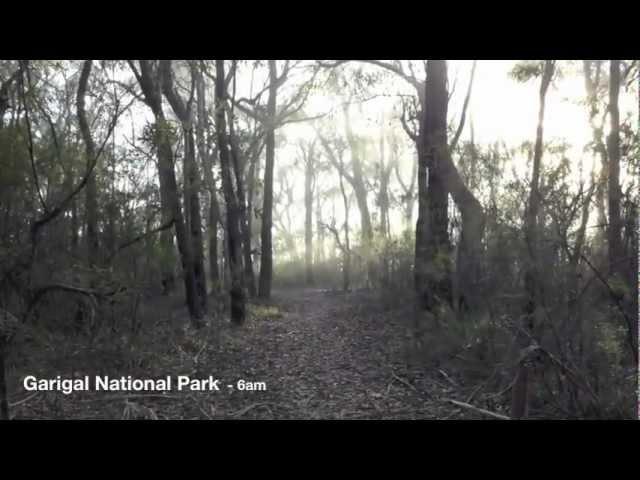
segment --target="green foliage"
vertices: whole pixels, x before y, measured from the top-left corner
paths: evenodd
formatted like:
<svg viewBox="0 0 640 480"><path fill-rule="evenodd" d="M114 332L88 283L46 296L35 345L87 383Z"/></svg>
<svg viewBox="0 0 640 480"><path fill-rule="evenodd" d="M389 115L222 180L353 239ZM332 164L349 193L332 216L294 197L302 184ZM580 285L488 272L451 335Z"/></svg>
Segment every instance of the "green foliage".
<svg viewBox="0 0 640 480"><path fill-rule="evenodd" d="M510 73L511 77L520 82L526 82L530 80L538 77L542 74L544 66L544 61L523 61L515 65Z"/></svg>

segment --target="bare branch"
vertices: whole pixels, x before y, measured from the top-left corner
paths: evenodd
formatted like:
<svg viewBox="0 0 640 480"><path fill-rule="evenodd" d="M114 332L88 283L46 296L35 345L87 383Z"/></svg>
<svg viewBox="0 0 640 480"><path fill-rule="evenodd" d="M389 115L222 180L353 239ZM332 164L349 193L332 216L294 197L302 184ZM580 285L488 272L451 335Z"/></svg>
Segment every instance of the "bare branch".
<svg viewBox="0 0 640 480"><path fill-rule="evenodd" d="M471 74L467 91L464 102L460 120L457 130L451 143L449 148L450 152L454 150L457 144L463 130L465 124L466 116L467 111L472 89L475 74L476 66L476 61L474 60L471 71Z"/></svg>

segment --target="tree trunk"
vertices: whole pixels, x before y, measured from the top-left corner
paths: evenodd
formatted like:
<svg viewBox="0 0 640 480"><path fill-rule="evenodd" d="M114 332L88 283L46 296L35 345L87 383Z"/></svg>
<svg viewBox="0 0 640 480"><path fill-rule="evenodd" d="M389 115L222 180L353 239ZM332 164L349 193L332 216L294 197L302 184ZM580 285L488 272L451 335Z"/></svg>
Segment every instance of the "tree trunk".
<svg viewBox="0 0 640 480"><path fill-rule="evenodd" d="M312 144L306 154L305 163L305 189L304 193L305 211L305 277L306 283L309 287L314 284L313 273L313 229L312 225L313 203L313 186L312 186L314 174L314 147Z"/></svg>
<svg viewBox="0 0 640 480"><path fill-rule="evenodd" d="M318 183L316 183L315 195L316 213L316 242L315 263L318 264L325 260L324 232L324 230L322 227L323 220L322 213L322 206L321 201L320 188Z"/></svg>
<svg viewBox="0 0 640 480"><path fill-rule="evenodd" d="M136 75L142 89L145 101L152 111L155 117L154 140L157 149L158 159L158 169L163 216L163 222L174 220L174 227L182 264L187 306L192 324L197 327L201 326L203 316L202 305L199 300L195 280L193 256L193 244L185 223L180 204L174 165L174 159L169 131L169 125L165 118L162 106L162 69L154 68L149 60L140 60L140 72L130 63ZM169 265L166 256L163 260L163 284L166 290L168 285L167 280L171 280L173 276L169 277ZM164 237L164 254L173 249L171 237Z"/></svg>
<svg viewBox="0 0 640 480"><path fill-rule="evenodd" d="M610 132L607 141L609 167L608 176L608 203L609 225L608 232L609 266L609 275L614 276L623 270L622 264L624 260L621 242L621 222L620 211L621 191L619 178L620 174L620 119L618 101L619 103L620 79L620 60L610 60L609 108Z"/></svg>
<svg viewBox="0 0 640 480"><path fill-rule="evenodd" d="M159 173L164 179L163 183L167 189L167 195L175 223L175 231L182 264L186 296L186 301L192 324L198 328L203 326L203 314L202 305L196 282L194 267L193 243L185 222L180 205L177 185L173 161L173 153L171 143L167 131L167 123L162 114L156 121L156 143L158 147L158 155Z"/></svg>
<svg viewBox="0 0 640 480"><path fill-rule="evenodd" d="M200 186L200 180L196 160L192 105L190 100L186 105L179 94L174 90L171 60L162 60L161 64L162 88L164 94L182 125L184 144L183 177L184 217L185 228L191 248L195 289L200 312L205 313L208 309L208 303L202 233L202 224L199 194Z"/></svg>
<svg viewBox="0 0 640 480"><path fill-rule="evenodd" d="M526 300L524 308L524 324L521 329L529 335L522 333L518 334L518 342L523 352L530 342L530 335L534 335L535 321L535 314L541 300L541 285L539 277L538 250L538 217L541 204L540 193L540 182L541 164L543 152L543 133L546 95L554 72L554 61L547 60L544 65L539 96L540 101L537 127L533 158L533 168L530 193L524 221L525 242L527 247L527 257L525 261L525 288ZM526 359L522 358L519 364L518 371L512 393L512 399L511 416L516 419L525 417L528 409L528 370Z"/></svg>
<svg viewBox="0 0 640 480"><path fill-rule="evenodd" d="M246 298L244 288L241 243L240 216L238 201L234 190L231 169L231 165L225 118L225 85L224 60L216 60L215 104L216 108L216 129L218 148L220 159L223 189L227 208L227 226L228 252L231 274L230 300L231 304L231 321L238 326L245 322L246 311Z"/></svg>
<svg viewBox="0 0 640 480"><path fill-rule="evenodd" d="M339 172L340 191L341 191L345 213L344 231L345 239L345 244L343 250L343 291L348 292L350 287L351 257L350 240L349 233L350 235L349 220L349 204L348 197L345 190L342 172ZM336 241L340 240L336 234Z"/></svg>
<svg viewBox="0 0 640 480"><path fill-rule="evenodd" d="M586 60L583 62L585 82L585 87L589 109L589 123L591 127L594 147L595 152L599 155L601 164L599 179L597 183L595 204L598 212L598 228L596 231L596 239L594 242L599 250L604 247L604 233L607 223L606 205L605 198L606 186L608 179L608 157L607 148L603 139L603 130L602 125L598 126L595 121L598 113L597 100L597 90L599 83L602 61L594 61ZM595 66L595 73L593 69Z"/></svg>
<svg viewBox="0 0 640 480"><path fill-rule="evenodd" d="M425 102L418 143L419 165L418 169L419 205L418 219L416 227L415 284L420 301L420 308L431 311L441 302L451 303L451 281L450 246L448 234L448 191L446 182L447 164L448 156L447 133L447 107L448 101L446 60L428 60L427 65L427 79L425 89Z"/></svg>
<svg viewBox="0 0 640 480"><path fill-rule="evenodd" d="M208 302L206 278L206 274L204 266L204 252L202 232L202 224L200 200L200 182L195 155L195 146L193 129L189 128L185 132L185 167L183 173L185 177L185 185L188 185L188 189L185 189L185 211L188 205L190 212L188 226L193 245L194 275L196 284L196 288L203 313L208 311ZM187 196L190 198L187 205Z"/></svg>
<svg viewBox="0 0 640 480"><path fill-rule="evenodd" d="M376 281L375 267L373 260L373 229L367 201L367 192L364 180L363 170L360 147L358 140L352 130L349 113L349 109L348 105L343 105L347 138L350 147L352 170L352 176L346 177L350 182L355 194L357 204L360 215L361 238L367 269L367 277L368 282L372 283Z"/></svg>
<svg viewBox="0 0 640 480"><path fill-rule="evenodd" d="M213 163L207 147L207 141L205 136L206 128L206 112L205 107L206 103L204 79L203 80L202 73L199 69L195 69L197 96L197 113L196 136L199 154L203 169L205 185L209 195L208 222L207 228L210 277L213 291L218 291L220 287L220 278L218 262L218 240L217 233L220 214L217 196L217 191L213 175Z"/></svg>
<svg viewBox="0 0 640 480"><path fill-rule="evenodd" d="M234 175L236 182L237 195L239 206L239 216L241 228L242 244L244 267L244 280L250 296L255 297L257 293L256 289L251 248L251 232L248 219L249 213L245 196L244 181L244 166L245 162L238 144L233 123L233 116L229 115L229 136Z"/></svg>
<svg viewBox="0 0 640 480"><path fill-rule="evenodd" d="M264 190L262 220L261 241L261 262L259 282L259 296L262 298L269 298L271 293L273 262L272 253L273 198L273 184L275 153L275 126L274 124L276 113L277 81L276 60L269 60L269 75L270 79L269 92L267 107L267 113L270 123L267 127L266 138L266 156L264 178Z"/></svg>
<svg viewBox="0 0 640 480"><path fill-rule="evenodd" d="M97 218L97 194L96 177L97 165L90 174L87 180L85 190L86 237L87 255L88 265L92 267L98 264L99 252ZM77 96L77 112L80 129L85 146L86 154L89 162L93 162L96 154L95 145L91 133L85 110L85 99L88 81L92 68L92 60L86 60L83 65L78 85Z"/></svg>

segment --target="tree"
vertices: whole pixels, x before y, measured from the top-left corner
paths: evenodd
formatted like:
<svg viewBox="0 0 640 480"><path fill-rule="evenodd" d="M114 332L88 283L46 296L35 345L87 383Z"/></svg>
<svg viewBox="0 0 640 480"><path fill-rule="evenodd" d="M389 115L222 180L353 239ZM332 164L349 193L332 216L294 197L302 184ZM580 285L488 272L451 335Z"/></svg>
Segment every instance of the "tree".
<svg viewBox="0 0 640 480"><path fill-rule="evenodd" d="M620 205L621 196L620 181L620 115L619 110L620 74L620 60L610 60L609 93L609 109L610 131L607 141L607 146L609 166L608 173L608 204L609 224L608 231L609 273L612 277L622 270L624 258L621 242L621 228Z"/></svg>
<svg viewBox="0 0 640 480"><path fill-rule="evenodd" d="M223 190L227 209L226 229L228 246L228 256L231 274L230 300L231 304L231 320L236 325L244 324L246 313L246 297L244 287L241 242L240 215L237 194L234 188L231 170L231 163L225 117L227 108L225 86L224 60L216 60L215 104L216 108L216 130L218 149L220 160Z"/></svg>
<svg viewBox="0 0 640 480"><path fill-rule="evenodd" d="M257 103L264 90L251 99L232 100L233 105L247 115L259 121L265 129L265 162L261 236L261 260L258 289L258 296L262 298L270 298L273 273L273 249L272 240L273 218L273 188L275 157L275 131L287 123L305 121L313 119L299 116L313 85L318 69L314 67L309 79L303 83L289 99L281 103L282 107L278 108L277 98L279 89L286 81L294 68L298 67L301 62L295 62L285 61L282 71L278 72L276 60L268 60L269 78L267 87L268 95L266 109L258 108Z"/></svg>
<svg viewBox="0 0 640 480"><path fill-rule="evenodd" d="M89 266L96 266L98 262L99 251L97 219L97 191L95 170L88 177L85 191L86 197L86 231L87 253ZM85 108L85 98L87 91L87 86L92 67L92 60L86 60L83 64L77 91L77 112L80 129L85 145L87 158L95 158L95 147L87 119Z"/></svg>
<svg viewBox="0 0 640 480"><path fill-rule="evenodd" d="M192 324L198 328L203 326L203 315L202 304L198 297L194 268L193 245L184 218L180 204L174 165L174 158L170 127L165 116L162 103L163 70L160 66L149 60L139 60L139 70L131 60L129 64L142 90L144 101L154 114L155 120L153 131L154 144L157 151L158 161L158 169L163 217L163 223L174 222L174 228L182 265L186 296L186 302ZM163 281L165 285L173 280L167 261L164 267ZM164 254L169 258L172 247L172 239L164 237Z"/></svg>
<svg viewBox="0 0 640 480"><path fill-rule="evenodd" d="M443 302L451 303L451 267L449 258L450 248L448 233L448 192L445 176L445 163L448 159L447 130L447 106L448 102L446 61L430 59L427 63L427 79L425 87L425 101L419 137L421 141L419 149L418 182L418 217L416 227L415 273L415 284L421 306L424 310L433 310L438 303Z"/></svg>
<svg viewBox="0 0 640 480"><path fill-rule="evenodd" d="M266 136L266 154L264 180L263 204L261 238L261 260L259 282L259 296L263 298L269 298L271 293L271 287L273 266L272 239L273 211L273 178L275 155L275 125L271 124L267 129ZM267 105L267 114L272 123L276 115L276 101L278 86L278 80L275 60L269 60L269 93Z"/></svg>
<svg viewBox="0 0 640 480"><path fill-rule="evenodd" d="M314 284L313 273L313 218L314 182L316 174L315 169L315 140L307 148L303 143L300 146L304 167L305 183L304 197L305 213L305 280L307 285L310 286Z"/></svg>
<svg viewBox="0 0 640 480"><path fill-rule="evenodd" d="M209 195L208 222L207 222L209 249L208 254L210 273L210 277L213 290L216 291L220 288L220 279L218 261L218 225L220 221L220 209L217 196L217 190L215 180L213 174L213 166L212 155L208 139L216 136L214 135L205 135L208 130L207 125L206 102L205 82L202 73L202 64L199 68L195 68L193 73L196 79L197 116L196 135L199 153L204 175L204 183Z"/></svg>
<svg viewBox="0 0 640 480"><path fill-rule="evenodd" d="M520 345L524 353L530 344L534 332L537 309L540 308L542 283L539 274L539 266L538 251L539 247L538 234L538 217L541 204L540 191L540 179L544 140L543 136L546 95L555 70L555 62L551 60L546 60L543 67L539 95L539 109L535 143L533 157L533 166L530 191L524 222L525 241L527 248L527 257L525 263L525 287L526 299L523 312L525 320L518 337ZM529 389L529 373L526 355L522 355L519 363L517 375L512 391L512 398L511 417L520 418L527 416Z"/></svg>
<svg viewBox="0 0 640 480"><path fill-rule="evenodd" d="M162 73L162 89L165 96L182 125L184 142L183 183L184 213L186 233L191 237L193 256L193 267L195 287L202 312L206 312L208 308L206 277L204 267L204 250L203 246L201 213L199 192L201 183L196 161L196 148L194 134L194 119L193 104L196 78L193 71L195 67L191 64L191 87L188 100L186 104L177 91L174 84L171 60L162 60L160 66Z"/></svg>

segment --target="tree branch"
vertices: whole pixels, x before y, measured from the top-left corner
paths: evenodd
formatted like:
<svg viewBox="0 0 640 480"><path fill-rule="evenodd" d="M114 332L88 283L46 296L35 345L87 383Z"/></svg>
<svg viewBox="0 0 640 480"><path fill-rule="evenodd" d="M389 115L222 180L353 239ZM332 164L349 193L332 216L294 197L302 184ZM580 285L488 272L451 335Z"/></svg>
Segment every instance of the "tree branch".
<svg viewBox="0 0 640 480"><path fill-rule="evenodd" d="M476 66L476 61L474 60L471 71L471 74L467 91L464 102L461 116L459 124L457 130L451 143L449 149L451 152L454 151L462 132L465 124L466 116L467 111L472 89L475 74Z"/></svg>

